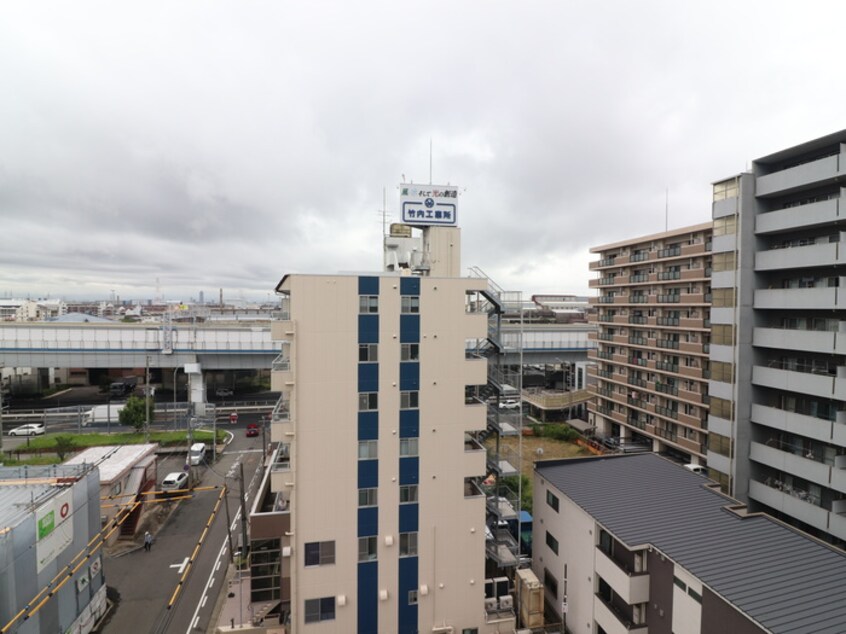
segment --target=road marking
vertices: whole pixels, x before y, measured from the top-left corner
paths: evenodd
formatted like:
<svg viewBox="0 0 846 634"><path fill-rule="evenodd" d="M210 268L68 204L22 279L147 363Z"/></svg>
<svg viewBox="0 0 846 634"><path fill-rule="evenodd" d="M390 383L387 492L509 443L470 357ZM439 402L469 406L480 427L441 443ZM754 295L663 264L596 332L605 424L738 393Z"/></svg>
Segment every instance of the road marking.
<svg viewBox="0 0 846 634"><path fill-rule="evenodd" d="M249 449L245 450L229 451L224 451L222 455L235 455L239 454L258 453L262 453L266 450L262 449Z"/></svg>
<svg viewBox="0 0 846 634"><path fill-rule="evenodd" d="M192 629L195 629L197 626L199 619L199 614L194 620L192 624Z"/></svg>
<svg viewBox="0 0 846 634"><path fill-rule="evenodd" d="M209 584L208 582L208 587L209 589L214 585L215 579L213 576L210 580Z"/></svg>
<svg viewBox="0 0 846 634"><path fill-rule="evenodd" d="M215 571L219 570L220 566L221 566L222 562L223 561L219 560L215 568Z"/></svg>
<svg viewBox="0 0 846 634"><path fill-rule="evenodd" d="M204 595L201 604L201 608L204 608L208 599L208 594Z"/></svg>
<svg viewBox="0 0 846 634"><path fill-rule="evenodd" d="M214 578L215 570L213 569L210 573L208 580L204 589L203 590L203 595L207 594L209 589L214 582ZM199 618L199 612L202 607L203 606L198 603L191 621L193 623L197 623ZM226 544L226 539L225 537L216 559L219 561L225 552ZM186 632L186 634L193 634L193 631L196 626L191 626Z"/></svg>
<svg viewBox="0 0 846 634"><path fill-rule="evenodd" d="M176 564L171 564L170 567L173 568L177 568L179 573L177 574L182 575L188 563L189 559L189 557L185 557L185 558L182 563Z"/></svg>

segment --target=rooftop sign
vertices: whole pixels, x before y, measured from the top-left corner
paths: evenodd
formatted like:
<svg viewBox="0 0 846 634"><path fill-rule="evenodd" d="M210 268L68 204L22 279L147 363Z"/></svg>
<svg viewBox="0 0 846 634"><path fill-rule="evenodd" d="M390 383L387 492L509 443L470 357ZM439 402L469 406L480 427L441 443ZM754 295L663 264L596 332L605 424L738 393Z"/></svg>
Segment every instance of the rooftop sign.
<svg viewBox="0 0 846 634"><path fill-rule="evenodd" d="M400 184L400 193L401 217L403 223L418 226L446 225L451 226L456 225L458 187L452 186Z"/></svg>

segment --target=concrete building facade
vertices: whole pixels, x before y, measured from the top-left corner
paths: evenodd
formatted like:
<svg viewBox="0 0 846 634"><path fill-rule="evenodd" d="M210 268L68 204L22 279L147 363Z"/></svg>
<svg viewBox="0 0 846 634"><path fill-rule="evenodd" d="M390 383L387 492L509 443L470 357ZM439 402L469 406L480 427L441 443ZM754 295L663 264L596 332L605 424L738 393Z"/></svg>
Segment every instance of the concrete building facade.
<svg viewBox="0 0 846 634"><path fill-rule="evenodd" d="M846 169L846 130L753 161L752 170L713 184L713 296L708 464L711 475L736 497L795 523L812 533L842 546L846 543L846 300L842 268L846 255L840 247L846 226L842 184Z"/></svg>
<svg viewBox="0 0 846 634"><path fill-rule="evenodd" d="M750 513L743 505L721 493L717 484L653 453L538 462L534 477L533 571L544 584L547 622L562 622L571 634L718 634L791 633L840 634L846 622L846 592L841 581L846 573L846 554L819 541L763 513Z"/></svg>
<svg viewBox="0 0 846 634"><path fill-rule="evenodd" d="M489 355L497 352L489 341L489 318L495 303L488 295L488 280L451 277L458 268L458 229L437 228L427 238L427 276L408 272L365 275L286 275L277 287L283 306L281 318L272 324L272 336L283 348L272 373L272 388L283 393L272 415L271 438L276 445L271 468L268 502L253 510L253 554L270 562L278 556L278 578L259 582L280 588L257 595L253 584L253 600L280 600L292 632L356 632L360 634L436 632L471 634L514 631L514 610L486 604L486 576L493 567L517 567L516 543L488 529L486 508L490 499L481 483L488 474L503 475L505 462L481 444L498 401L488 402ZM494 505L500 513L509 500ZM254 565L254 582L262 572Z"/></svg>
<svg viewBox="0 0 846 634"><path fill-rule="evenodd" d="M708 396L707 385L710 330L711 224L707 223L596 247L590 250L601 257L589 265L598 275L589 285L599 290L599 296L590 300L597 307L592 319L598 328L596 339L597 346L589 355L597 364L591 369L595 378L590 387L594 397L589 406L589 424L612 445L627 450L646 450L670 452L691 463L703 463L706 455Z"/></svg>

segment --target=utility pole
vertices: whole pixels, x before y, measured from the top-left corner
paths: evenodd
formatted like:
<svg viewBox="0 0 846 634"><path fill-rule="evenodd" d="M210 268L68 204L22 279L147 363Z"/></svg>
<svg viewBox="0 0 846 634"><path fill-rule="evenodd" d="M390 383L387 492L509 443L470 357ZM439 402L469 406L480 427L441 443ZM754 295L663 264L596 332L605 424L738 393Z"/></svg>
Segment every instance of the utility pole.
<svg viewBox="0 0 846 634"><path fill-rule="evenodd" d="M247 510L245 501L244 482L244 475L243 462L239 462L240 472L240 491L241 513L242 538L241 559L243 561L248 548L247 523Z"/></svg>
<svg viewBox="0 0 846 634"><path fill-rule="evenodd" d="M150 409L150 388L149 384L150 378L150 369L149 367L150 359L149 355L146 355L146 370L145 377L146 381L145 392L145 442L149 442Z"/></svg>
<svg viewBox="0 0 846 634"><path fill-rule="evenodd" d="M226 528L229 546L230 558L230 563L234 563L234 553L231 530L231 522L228 498L229 489L227 484L224 479L224 498L226 517Z"/></svg>

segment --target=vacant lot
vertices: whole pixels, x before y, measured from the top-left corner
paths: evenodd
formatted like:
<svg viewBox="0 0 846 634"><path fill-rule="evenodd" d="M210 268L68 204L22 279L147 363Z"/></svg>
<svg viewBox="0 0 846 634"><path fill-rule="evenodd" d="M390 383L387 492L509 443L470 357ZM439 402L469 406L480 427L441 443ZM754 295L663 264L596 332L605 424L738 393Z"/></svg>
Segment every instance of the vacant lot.
<svg viewBox="0 0 846 634"><path fill-rule="evenodd" d="M585 456L592 454L572 442L565 442L543 437L525 436L522 439L522 473L531 479L535 461ZM514 455L518 454L519 437L509 436L501 439L500 447L505 449L503 453ZM542 450L539 456L538 450Z"/></svg>

